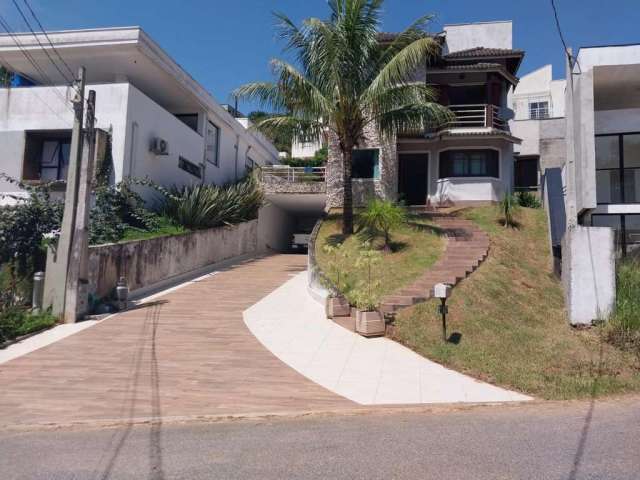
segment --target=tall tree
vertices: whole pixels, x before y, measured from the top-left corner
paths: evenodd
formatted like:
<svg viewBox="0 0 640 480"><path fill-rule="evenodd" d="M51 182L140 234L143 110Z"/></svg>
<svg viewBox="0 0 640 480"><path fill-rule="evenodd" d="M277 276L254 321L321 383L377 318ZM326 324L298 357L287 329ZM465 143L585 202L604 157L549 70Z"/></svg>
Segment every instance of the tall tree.
<svg viewBox="0 0 640 480"><path fill-rule="evenodd" d="M450 111L436 102L437 93L423 82L415 82L415 73L429 58L437 55L441 46L425 32L432 15L427 15L418 19L405 30L386 42L381 42L380 31L382 0L329 0L330 14L329 19L307 18L299 27L284 14L276 14L280 36L286 43L285 52L295 54L295 65L275 58L270 62L277 81L251 83L238 88L236 95L256 101L281 115L265 119L259 123L262 130L294 130L301 138L318 139L328 132L339 143L343 167L343 234L353 234L352 152L364 139L365 128L373 124L384 140L392 141L398 132L423 130L429 125L442 123L450 118Z"/></svg>

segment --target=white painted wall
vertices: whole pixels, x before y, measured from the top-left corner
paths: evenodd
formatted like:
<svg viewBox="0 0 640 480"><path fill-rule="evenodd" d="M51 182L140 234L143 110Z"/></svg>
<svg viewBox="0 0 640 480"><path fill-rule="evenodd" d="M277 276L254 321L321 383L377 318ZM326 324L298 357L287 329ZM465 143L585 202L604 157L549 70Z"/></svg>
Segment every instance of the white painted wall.
<svg viewBox="0 0 640 480"><path fill-rule="evenodd" d="M291 156L294 158L309 158L313 157L318 150L322 148L321 144L314 142L302 142L294 141L292 144Z"/></svg>
<svg viewBox="0 0 640 480"><path fill-rule="evenodd" d="M563 117L565 114L565 98L564 100L566 80L553 80L552 64L548 64L521 77L519 82L515 89L509 92L509 97L508 102L515 114L514 120L529 120L529 103L535 101L549 101L549 117Z"/></svg>
<svg viewBox="0 0 640 480"><path fill-rule="evenodd" d="M579 63L579 70L583 71L590 70L595 66L608 65L627 65L640 64L640 45L627 45L623 46L612 46L580 48L577 58Z"/></svg>
<svg viewBox="0 0 640 480"><path fill-rule="evenodd" d="M451 53L462 50L478 47L512 49L512 21L496 21L494 22L485 22L445 25L444 30L446 36L445 49L445 53Z"/></svg>
<svg viewBox="0 0 640 480"><path fill-rule="evenodd" d="M568 231L563 240L563 278L570 322L575 325L590 324L595 320L606 320L612 311L615 300L615 258L614 233L612 229L600 227L585 227L579 226L572 230Z"/></svg>
<svg viewBox="0 0 640 480"><path fill-rule="evenodd" d="M226 117L204 109L197 112L200 116L201 131L205 132L204 124L205 118L210 118L220 129L219 159L218 166L205 162L205 138L190 128L134 86L128 83L89 85L87 89L96 90L96 109L97 127L112 132L112 151L115 178L117 182L127 175L139 178L148 177L163 185L181 185L197 182L224 184L244 175L248 158L261 165L277 162L278 157L275 149L269 142L246 130L225 112ZM15 178L22 178L22 172L26 130L42 130L71 129L73 120L70 104L63 101L67 94L66 87L26 87L24 88L0 89L0 153L0 170ZM205 175L202 181L177 167L179 155L196 164L205 164ZM158 156L148 151L151 142L156 136L168 141L170 155ZM5 182L0 182L0 192L14 192L18 188Z"/></svg>

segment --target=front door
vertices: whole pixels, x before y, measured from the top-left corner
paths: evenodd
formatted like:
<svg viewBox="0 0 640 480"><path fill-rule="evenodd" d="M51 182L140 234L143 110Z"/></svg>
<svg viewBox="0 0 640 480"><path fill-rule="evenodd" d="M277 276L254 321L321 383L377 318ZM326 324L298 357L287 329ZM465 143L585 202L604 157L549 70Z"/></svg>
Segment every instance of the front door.
<svg viewBox="0 0 640 480"><path fill-rule="evenodd" d="M407 205L425 205L427 196L428 174L428 167L429 155L425 153L417 154L399 154L399 198Z"/></svg>

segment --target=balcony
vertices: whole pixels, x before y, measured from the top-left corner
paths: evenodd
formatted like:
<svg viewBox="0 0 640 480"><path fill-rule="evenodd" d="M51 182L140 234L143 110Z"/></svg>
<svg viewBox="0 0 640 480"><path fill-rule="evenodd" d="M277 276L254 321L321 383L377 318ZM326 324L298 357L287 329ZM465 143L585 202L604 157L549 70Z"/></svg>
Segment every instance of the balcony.
<svg viewBox="0 0 640 480"><path fill-rule="evenodd" d="M439 131L445 130L462 129L468 130L485 129L495 129L503 131L508 131L508 125L502 114L502 108L491 104L470 104L466 105L449 105L448 107L455 116L454 120L440 127Z"/></svg>
<svg viewBox="0 0 640 480"><path fill-rule="evenodd" d="M326 189L325 179L326 177L326 167L291 167L282 165L261 167L258 172L259 178L267 194L276 193L325 193Z"/></svg>

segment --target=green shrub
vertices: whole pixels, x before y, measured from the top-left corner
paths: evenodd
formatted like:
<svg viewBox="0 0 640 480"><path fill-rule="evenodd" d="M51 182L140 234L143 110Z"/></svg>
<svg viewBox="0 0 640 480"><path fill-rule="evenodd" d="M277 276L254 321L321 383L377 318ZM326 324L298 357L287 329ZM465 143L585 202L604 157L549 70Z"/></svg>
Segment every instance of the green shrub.
<svg viewBox="0 0 640 480"><path fill-rule="evenodd" d="M165 202L161 212L181 226L191 229L200 229L241 223L257 218L258 212L264 201L264 196L254 176L249 176L239 182L222 187L198 184L181 188L174 188L168 191L160 189L165 195Z"/></svg>
<svg viewBox="0 0 640 480"><path fill-rule="evenodd" d="M517 193L517 199L518 203L521 207L538 209L542 207L542 203L536 195L530 192L525 191Z"/></svg>
<svg viewBox="0 0 640 480"><path fill-rule="evenodd" d="M518 223L515 218L515 216L519 208L519 204L517 199L515 195L511 194L506 194L501 201L498 206L501 217L502 215L502 220L505 227L516 227Z"/></svg>
<svg viewBox="0 0 640 480"><path fill-rule="evenodd" d="M399 227L407 221L408 216L405 208L401 205L388 200L375 199L371 199L368 203L365 210L360 213L358 217L358 223L363 235L373 238L380 236L383 238L385 250L389 250L391 242L391 232Z"/></svg>
<svg viewBox="0 0 640 480"><path fill-rule="evenodd" d="M49 328L55 324L57 320L54 316L47 312L39 313L32 313L24 307L13 305L5 305L0 311L0 344L18 337Z"/></svg>

